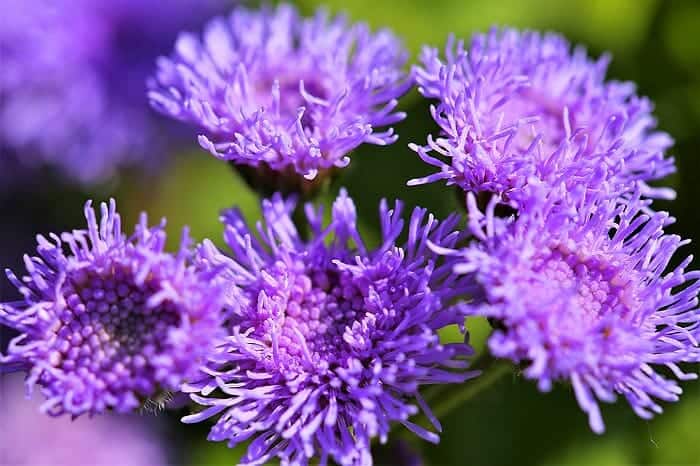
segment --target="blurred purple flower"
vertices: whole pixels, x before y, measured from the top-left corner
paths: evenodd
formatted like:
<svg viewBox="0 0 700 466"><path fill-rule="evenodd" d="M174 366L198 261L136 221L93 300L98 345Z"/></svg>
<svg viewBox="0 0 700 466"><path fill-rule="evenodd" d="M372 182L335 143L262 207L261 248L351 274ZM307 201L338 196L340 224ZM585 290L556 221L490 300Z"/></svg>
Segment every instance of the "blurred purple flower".
<svg viewBox="0 0 700 466"><path fill-rule="evenodd" d="M384 201L380 207L381 243L376 249L367 248L358 231L355 205L343 190L333 205L329 226L322 226L323 212L306 205L311 238L304 242L290 219L296 204L278 195L262 203L264 222L256 226L262 240L257 240L237 209L224 213L225 239L233 254L229 258L206 241L200 251L202 266L225 269L221 276L229 285L228 301L230 336L219 349L202 380L186 386L194 401L207 408L186 418L184 422L197 422L221 414L210 433L209 440L227 441L230 447L252 439L242 464L262 464L276 456L285 464L307 464L314 455L324 464L330 458L339 464L371 464L370 443L375 436L385 443L392 423L398 421L423 438L436 443L439 436L408 421L418 411L414 399L440 431L440 426L417 391L424 384L459 383L477 374L465 371L471 348L465 343L441 344L436 331L450 324L464 325L464 316L455 311L453 300L468 287L468 280L451 273L452 265L430 251L428 241L446 247L455 247L462 236L455 229L459 220L455 215L439 223L422 208L412 211L405 244L396 244L404 228L399 201L391 211Z"/></svg>
<svg viewBox="0 0 700 466"><path fill-rule="evenodd" d="M438 100L438 105L430 109L442 132L437 138L429 136L427 146L410 145L425 162L439 168L439 172L408 182L415 185L444 179L466 191L494 193L516 209L521 191L530 176L554 185L564 182L570 187L584 184L594 191L623 192L636 183L646 197L673 198L676 194L669 188L651 188L646 182L662 178L675 170L673 158L665 158L665 152L673 143L668 134L657 131L650 100L635 95L635 85L629 82L605 81L608 56L592 61L581 46L573 50L564 38L556 34L493 28L488 34L475 34L466 49L463 42L448 41L443 61L436 49L424 48L421 58L422 65L414 69L419 90L426 98Z"/></svg>
<svg viewBox="0 0 700 466"><path fill-rule="evenodd" d="M7 0L3 5L3 20L0 24L0 53L2 64L0 76L0 162L15 175L21 170L29 177L32 169L46 165L57 169L69 180L84 183L99 182L113 175L118 167L134 165L154 167L161 161L167 141L176 133L167 133L147 106L145 82L153 60L169 46L179 28L192 26L217 11L222 2L211 0L179 0L168 2L168 9L157 8L161 2L154 0L120 0L105 2L94 0ZM3 177L4 184L11 182L11 177Z"/></svg>
<svg viewBox="0 0 700 466"><path fill-rule="evenodd" d="M292 6L284 4L274 8L255 11L237 7L228 18L216 18L207 25L201 39L193 34L181 34L172 57L159 59L157 73L151 84L150 98L154 108L168 116L194 124L201 129L200 144L218 158L253 167L264 165L276 171L291 171L312 180L318 173L345 166L350 162L348 153L363 143L383 145L395 142L397 138L392 129L375 133L376 128L396 123L404 118L406 114L394 111L398 98L408 90L412 82L402 70L407 54L398 40L387 29L372 34L365 24L349 24L344 17L330 18L321 10L312 18L302 18Z"/></svg>
<svg viewBox="0 0 700 466"><path fill-rule="evenodd" d="M70 414L75 417L85 413L96 414L111 409L124 413L138 407L149 397L169 390L178 391L183 380L196 373L220 331L221 309L223 296L221 287L211 284L211 272L198 272L188 264L190 258L189 241L185 231L179 253L175 256L164 252L165 238L163 226L148 228L144 213L132 238L123 235L114 201L101 205L102 215L99 223L88 201L85 211L89 229L38 238L38 257L24 256L28 275L20 279L8 271L8 277L24 297L22 301L0 304L0 322L20 332L9 344L7 355L0 360L3 371L28 370L27 387L29 394L37 384L46 397L42 410L52 415Z"/></svg>
<svg viewBox="0 0 700 466"><path fill-rule="evenodd" d="M670 374L681 380L695 379L698 375L682 373L678 363L700 361L700 349L694 332L700 320L698 297L700 271L686 271L692 257L665 271L677 249L688 243L677 236L664 234L663 228L674 220L665 213L646 213L649 201L640 200L638 191L625 206L610 200L590 205L582 200L565 207L559 195L538 192L525 204L526 214L505 221L494 216L496 198L492 199L485 214L479 211L473 193L468 194L470 229L479 241L459 253L463 261L454 271L472 276L482 289L467 306L468 314L485 316L497 323L488 344L495 356L526 364L525 376L538 382L540 390L549 391L554 381L571 381L579 405L587 413L592 430L600 434L604 427L597 400L611 402L617 393L623 395L637 414L646 419L663 410L656 400L675 402L682 391ZM653 366L664 366L668 371L658 371Z"/></svg>
<svg viewBox="0 0 700 466"><path fill-rule="evenodd" d="M47 417L38 412L37 403L26 400L22 393L22 377L4 375L0 380L0 408L3 414L3 423L6 427L0 437L0 464L16 466L35 466L54 465L59 466L80 465L103 466L165 466L169 463L160 438L154 431L149 429L144 418L108 415L95 419L79 419L72 421Z"/></svg>

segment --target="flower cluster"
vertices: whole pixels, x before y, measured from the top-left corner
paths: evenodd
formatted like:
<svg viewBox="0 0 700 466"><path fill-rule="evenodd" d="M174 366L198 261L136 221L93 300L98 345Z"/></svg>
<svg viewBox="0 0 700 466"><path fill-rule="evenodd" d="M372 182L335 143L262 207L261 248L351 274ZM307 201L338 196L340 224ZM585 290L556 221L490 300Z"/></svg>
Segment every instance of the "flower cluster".
<svg viewBox="0 0 700 466"><path fill-rule="evenodd" d="M371 464L370 441L374 436L386 441L392 422L400 422L424 439L435 442L437 435L407 420L418 411L415 402L432 418L417 389L424 384L460 383L476 374L465 370L471 350L467 343L441 344L437 332L446 325L464 325L464 316L450 303L468 284L468 279L452 274L453 264L432 252L428 243L451 249L463 236L456 231L457 215L440 223L422 209L413 210L409 223L407 240L403 244L396 242L403 230L400 202L390 210L385 202L380 206L381 245L368 249L357 230L355 205L343 190L332 206L330 225L322 226L322 212L307 204L309 239L302 239L291 218L296 203L278 196L263 202L264 223L257 225L261 238L256 239L237 209L224 213L225 239L232 253L227 257L208 241L200 249L200 263L207 268L224 268L221 277L229 286L227 308L229 339L218 347L203 378L185 388L194 393L193 400L207 408L184 421L195 422L220 415L209 436L211 440L227 440L230 447L252 439L243 463L260 464L277 455L286 464L306 464L314 454L341 464Z"/></svg>
<svg viewBox="0 0 700 466"><path fill-rule="evenodd" d="M178 253L166 253L164 224L150 228L144 213L132 236L124 235L114 201L102 205L99 220L89 201L85 207L87 229L38 237L37 256L24 256L26 276L7 275L22 299L0 303L0 323L18 333L0 357L0 372L25 371L27 392L39 387L46 399L39 409L49 415L89 416L147 408L177 392L194 404L183 423L213 422L208 439L246 448L240 463L372 465L371 442L388 443L391 429L400 424L423 440L438 443L441 426L435 414L458 399L452 386L475 393L495 377L472 381L492 356L520 365L542 392L568 382L594 433L605 430L599 404L623 396L636 414L647 420L681 395L680 381L696 378L686 364L700 362L700 271L690 270L691 257L674 257L686 241L665 231L675 219L652 208L652 199L675 197L673 190L649 184L674 171L670 136L657 130L650 100L636 96L633 84L606 80L607 56L595 61L558 35L503 29L473 36L469 45L449 39L443 60L436 49L425 48L420 65L405 73L406 53L395 35L319 11L308 19L284 4L257 10L235 7L229 16L211 19L201 36L182 32L170 57L159 58L145 98L157 111L198 128L200 146L233 165L263 198L261 219L251 228L238 208L223 211L225 253L207 238L195 247L185 229ZM78 3L81 8L10 0L9 19L0 31L4 67L0 88L0 148L10 147L11 168L31 149L83 180L110 173L126 148L136 148L150 127L142 108L131 106L131 94L144 83L141 62L127 55L103 55L121 38L117 25L147 25L145 45L153 46L191 12L192 0L172 1L166 16L135 1ZM296 202L314 197L350 162L349 153L362 144L389 145L398 139L390 127L404 118L396 102L416 81L421 95L437 103L430 109L441 134L428 136L427 146L409 146L439 172L408 182L412 185L441 180L458 187L468 213L466 228L457 212L440 221L417 206L405 221L402 201L380 203L378 241L361 234L355 204L343 188L326 216L321 206ZM484 317L493 327L482 357L472 367L466 317ZM386 449L415 463L422 460L401 442ZM425 401L446 395L434 412ZM420 393L426 385L440 385L425 398ZM197 12L207 11L209 2L197 2ZM460 331L455 343L443 331ZM125 88L116 101L111 87Z"/></svg>
<svg viewBox="0 0 700 466"><path fill-rule="evenodd" d="M697 337L700 315L697 307L700 272L687 270L690 257L666 271L676 250L686 242L663 231L673 219L651 209L649 198L673 198L672 189L650 187L648 183L674 171L673 160L664 156L671 143L670 136L656 130L649 100L635 96L632 83L606 82L607 56L592 62L581 47L574 49L559 35L492 29L487 35L475 34L469 44L448 40L444 63L435 49L426 48L415 73L421 94L439 103L431 109L442 134L428 138L428 146L411 145L423 160L441 171L408 184L418 184L443 179L465 191L472 243L461 251L440 251L463 260L454 271L472 277L478 290L463 308L468 314L487 317L495 326L488 345L492 355L526 365L525 376L536 380L541 391L549 391L555 381L570 381L581 408L588 414L591 428L600 434L604 427L597 401L611 402L617 394L623 395L638 415L647 419L662 409L656 400L676 401L682 389L657 366L664 366L681 381L698 376L684 373L677 364L700 361Z"/></svg>
<svg viewBox="0 0 700 466"><path fill-rule="evenodd" d="M377 128L393 124L403 119L405 114L395 111L397 100L413 84L401 69L408 55L390 31L370 32L365 24L350 25L343 17L330 18L322 10L312 18L301 18L291 5L281 5L277 8L258 11L237 8L226 18L213 19L206 27L201 39L191 33L179 36L173 57L159 59L157 73L151 84L150 100L155 109L171 117L193 123L201 128L200 144L218 158L249 166L266 168L314 179L318 173L349 165L349 152L363 143L382 145L394 143L397 138L392 129L376 132Z"/></svg>
<svg viewBox="0 0 700 466"><path fill-rule="evenodd" d="M508 29L493 29L487 34L475 34L466 48L463 42L448 41L443 62L436 49L425 48L421 56L422 66L415 68L416 81L423 96L439 101L431 111L442 132L436 137L429 136L427 146L410 145L423 160L440 169L437 173L409 182L415 184L444 180L469 192L494 194L511 207L518 209L523 188L532 176L553 186L563 183L570 187L584 185L594 192L617 192L637 183L645 196L671 198L675 195L671 189L651 188L646 182L664 177L674 170L673 158L665 158L665 152L673 142L668 135L655 129L655 121L651 114L652 105L647 99L636 97L633 83L605 82L607 56L592 62L581 47L573 49L560 35Z"/></svg>
<svg viewBox="0 0 700 466"><path fill-rule="evenodd" d="M220 8L215 0L172 0L165 11L156 8L160 2L151 0L123 0L111 2L98 2L91 0L7 0L3 5L3 20L0 29L0 49L2 53L2 74L0 82L0 161L5 168L2 185L11 185L20 171L29 172L45 165L56 169L68 180L87 184L104 180L122 166L155 167L164 151L167 139L163 135L163 127L150 113L144 102L145 80L152 67L152 62L165 45L170 43L179 28L194 25Z"/></svg>
<svg viewBox="0 0 700 466"><path fill-rule="evenodd" d="M0 359L4 370L25 370L29 373L26 383L29 392L37 384L47 398L41 410L53 415L69 414L73 416L102 413L109 409L121 412L129 412L160 391L178 391L182 383L195 373L219 335L224 288L211 284L212 273L197 270L191 264L190 242L185 232L179 253L175 256L164 252L165 236L162 226L149 228L143 215L134 235L129 238L122 233L120 218L113 201L101 206L102 215L99 223L89 202L84 209L89 228L49 237L38 236L38 257L25 256L27 275L20 279L8 270L8 276L25 299L19 302L0 304L0 322L21 332L10 343L6 355Z"/></svg>

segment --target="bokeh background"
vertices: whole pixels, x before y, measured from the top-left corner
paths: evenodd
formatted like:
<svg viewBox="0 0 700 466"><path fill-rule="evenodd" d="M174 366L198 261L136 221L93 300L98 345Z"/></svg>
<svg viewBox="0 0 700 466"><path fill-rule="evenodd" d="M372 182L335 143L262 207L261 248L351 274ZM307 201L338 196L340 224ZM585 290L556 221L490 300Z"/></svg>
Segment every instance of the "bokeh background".
<svg viewBox="0 0 700 466"><path fill-rule="evenodd" d="M700 241L700 134L700 1L624 0L521 1L517 0L302 0L295 2L303 12L310 13L321 3L333 12L346 11L352 19L367 21L374 27L389 27L403 38L414 59L422 44L442 46L449 32L463 39L494 24L563 32L572 42L583 44L594 57L608 50L614 56L608 78L636 81L639 93L653 98L660 127L674 136L678 173L666 181L678 191L677 201L656 204L658 209L669 210L678 220L670 231ZM624 403L603 407L608 432L602 436L592 434L569 389L563 386L544 396L532 385L516 375L504 378L470 402L443 417L444 434L438 447L412 439L406 446L423 456L424 465L700 465L700 382L684 383L685 393L680 403L665 406L666 413L649 422L638 419ZM22 253L32 251L34 233L83 227L82 206L87 198L102 200L114 195L127 226L133 225L140 211L146 210L153 220L165 215L173 241L184 224L190 226L194 237L220 240L221 230L217 217L220 209L236 204L252 218L259 214L255 196L227 166L196 147L184 145L153 174L125 171L99 186L72 186L48 171L35 172L32 179L10 189L0 189L0 266L18 268ZM334 190L345 185L357 202L364 230L371 236L376 233L376 208L380 197L401 198L410 206L422 205L441 216L457 209L454 193L440 185L406 188L406 180L431 172L407 147L408 142L421 142L436 128L429 116L428 105L414 90L401 101L409 118L397 126L400 142L388 147L365 146L357 150ZM235 465L238 453L205 441L205 426L180 426L177 412L159 414L155 421L172 463L198 465ZM8 380L1 381L0 422L9 429L3 417ZM486 326L476 321L473 342L483 346ZM400 464L398 453L382 454L380 464ZM0 290L2 300L13 299L13 290L2 280ZM699 253L697 242L685 248L685 253ZM161 8L168 9L168 0L163 0ZM327 202L336 192L330 192L323 201Z"/></svg>

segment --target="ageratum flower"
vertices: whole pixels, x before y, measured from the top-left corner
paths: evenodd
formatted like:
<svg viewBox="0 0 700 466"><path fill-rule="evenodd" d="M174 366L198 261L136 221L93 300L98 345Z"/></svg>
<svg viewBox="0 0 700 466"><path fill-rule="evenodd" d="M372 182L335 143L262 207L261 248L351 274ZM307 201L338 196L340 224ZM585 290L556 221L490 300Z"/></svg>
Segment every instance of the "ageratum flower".
<svg viewBox="0 0 700 466"><path fill-rule="evenodd" d="M0 162L12 176L3 176L3 187L12 182L22 170L24 180L31 177L39 167L50 166L68 180L89 184L107 179L122 166L157 167L176 132L159 122L144 102L146 79L151 70L153 60L168 47L179 29L200 24L202 20L217 11L223 2L218 0L169 0L167 9L156 8L162 3L158 0L124 0L105 2L89 0L7 0L3 2L3 19L0 25L0 49L2 65L0 80Z"/></svg>
<svg viewBox="0 0 700 466"><path fill-rule="evenodd" d="M421 58L422 66L414 70L420 91L426 98L439 100L432 113L442 132L437 138L429 137L427 146L410 145L425 162L439 168L439 172L410 182L416 184L444 180L471 192L496 194L504 202L517 209L522 188L530 176L554 185L566 182L570 188L584 183L593 191L622 192L637 183L643 195L650 197L671 198L676 194L670 189L649 187L646 182L661 178L674 171L674 160L663 155L673 142L666 133L657 131L650 100L636 96L634 83L604 80L609 59L606 55L593 62L581 46L572 50L568 42L559 35L494 28L487 34L476 34L468 45L449 39L443 60L436 49L424 48Z"/></svg>
<svg viewBox="0 0 700 466"><path fill-rule="evenodd" d="M0 404L3 414L3 421L7 426L0 437L0 457L3 465L31 465L152 466L167 466L170 462L163 442L147 418L138 416L106 415L98 418L70 420L65 418L57 419L41 415L37 408L37 400L27 401L23 396L22 379L18 374L2 377Z"/></svg>
<svg viewBox="0 0 700 466"><path fill-rule="evenodd" d="M284 4L276 8L253 11L243 8L236 8L228 18L216 18L208 24L201 39L192 34L181 34L171 58L160 58L149 96L155 109L171 117L192 123L201 128L200 144L218 158L240 164L314 179L318 173L346 166L350 161L348 153L363 143L383 145L395 142L397 138L392 129L380 132L374 130L401 121L406 114L394 112L398 99L412 84L402 70L407 54L397 39L387 29L372 34L364 23L349 25L344 17L330 18L321 10L312 18L302 18L292 6Z"/></svg>
<svg viewBox="0 0 700 466"><path fill-rule="evenodd" d="M441 344L436 331L450 324L464 324L464 317L456 311L452 300L468 287L468 281L451 273L452 265L428 249L428 242L453 248L460 239L455 215L440 223L422 209L412 211L405 244L396 243L403 230L400 202L390 211L385 202L380 206L381 242L377 248L368 248L357 230L355 205L343 191L333 205L329 226L322 226L322 211L306 205L311 239L302 240L291 219L295 204L279 195L263 202L264 223L258 225L259 239L249 230L238 210L225 212L225 241L231 249L231 256L224 255L208 242L201 249L202 265L226 268L222 275L229 285L230 336L212 359L204 378L184 388L206 409L183 420L194 423L219 415L208 439L227 442L230 447L252 440L241 464L262 464L276 456L285 464L307 464L316 454L323 465L330 458L339 464L371 464L370 441L374 436L385 442L392 423L401 423L423 438L436 443L439 437L407 420L419 411L413 400L431 417L430 410L417 392L423 384L459 383L476 374L465 371L471 348L465 343Z"/></svg>
<svg viewBox="0 0 700 466"><path fill-rule="evenodd" d="M641 213L650 201L640 201L638 191L625 206L611 201L589 205L582 201L563 208L560 195L536 194L527 205L528 215L505 221L494 216L495 198L484 215L479 211L473 193L468 195L471 230L479 240L460 253L463 263L456 267L455 272L471 274L481 287L480 298L467 305L468 313L487 317L498 322L488 343L494 356L525 364L525 377L536 380L540 390L549 391L554 381L570 381L579 405L587 413L592 430L599 434L605 430L597 401L612 402L617 393L625 397L635 413L646 420L662 410L657 400L675 402L683 391L671 375L681 380L695 379L698 375L682 373L678 363L700 361L696 332L700 318L698 296L700 271L687 271L691 256L669 268L670 259L686 241L664 233L663 227L673 221L666 213Z"/></svg>
<svg viewBox="0 0 700 466"><path fill-rule="evenodd" d="M70 414L75 417L85 413L98 414L110 409L123 413L140 406L143 401L164 391L177 391L183 381L196 372L220 331L220 318L223 294L220 287L211 284L211 272L196 271L190 263L189 239L184 232L180 252L176 256L164 252L165 236L163 226L148 228L144 213L133 237L126 237L121 230L120 219L112 199L109 205L101 204L102 217L98 223L89 201L85 208L88 228L49 237L38 236L38 257L25 256L27 275L20 279L8 270L8 276L23 296L23 301L0 304L0 323L21 332L10 343L5 357L0 360L3 371L27 370L27 391L38 385L47 398L41 409L52 415Z"/></svg>

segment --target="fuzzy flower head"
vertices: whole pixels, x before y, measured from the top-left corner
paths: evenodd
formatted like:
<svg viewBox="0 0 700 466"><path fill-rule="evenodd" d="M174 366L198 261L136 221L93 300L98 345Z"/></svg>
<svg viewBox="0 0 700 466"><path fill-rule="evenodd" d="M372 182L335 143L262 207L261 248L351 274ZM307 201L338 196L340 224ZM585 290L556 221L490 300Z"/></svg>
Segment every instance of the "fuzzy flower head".
<svg viewBox="0 0 700 466"><path fill-rule="evenodd" d="M636 96L634 83L605 81L608 56L592 61L581 47L574 48L560 35L494 28L487 34L476 34L468 45L449 39L443 60L436 49L424 48L421 59L423 65L415 68L416 81L423 96L439 101L431 112L442 132L437 138L429 137L427 146L411 146L425 162L439 168L439 172L409 183L416 184L444 180L470 192L495 194L504 202L517 209L523 187L531 176L556 186L564 181L570 186L585 184L595 191L619 192L637 183L644 196L673 198L673 190L651 188L645 182L661 178L674 171L673 159L663 156L673 142L667 134L656 130L656 123L651 113L652 105L647 99Z"/></svg>
<svg viewBox="0 0 700 466"><path fill-rule="evenodd" d="M605 430L597 401L612 402L617 394L623 395L637 414L646 419L663 410L656 400L675 402L683 391L669 373L681 380L696 378L696 374L684 374L677 364L700 361L700 351L693 333L698 327L700 312L697 307L700 271L686 271L691 256L669 269L669 262L679 247L687 243L676 236L664 234L663 227L672 221L665 213L644 214L648 201L639 201L639 193L632 195L630 204L602 203L587 206L585 201L564 209L558 197L539 193L528 203L528 215L504 221L494 217L495 198L484 215L477 209L474 194L468 195L471 230L480 241L460 253L463 261L454 271L472 275L482 290L468 307L468 313L485 316L497 323L488 344L495 356L526 364L525 377L536 380L541 391L549 391L554 381L571 381L579 405L588 415L591 428L598 433Z"/></svg>
<svg viewBox="0 0 700 466"><path fill-rule="evenodd" d="M102 204L99 223L88 201L85 210L88 228L46 238L38 235L38 257L25 256L27 275L20 279L8 270L8 277L24 297L23 301L0 304L0 323L15 329L20 334L10 342L7 355L1 359L3 371L27 370L27 391L38 385L47 398L41 410L53 415L99 414L109 409L124 413L140 406L144 400L163 391L177 391L184 380L195 373L220 329L220 312L223 295L221 288L211 284L211 272L198 272L190 264L189 240L185 231L180 252L176 256L164 252L165 236L163 226L148 228L144 214L132 238L123 234L115 204L112 200L109 205Z"/></svg>
<svg viewBox="0 0 700 466"><path fill-rule="evenodd" d="M200 144L218 158L249 166L266 166L275 171L288 171L312 180L319 173L349 164L348 153L363 143L383 145L393 143L397 138L392 129L376 132L377 128L396 123L406 116L394 111L399 96L406 92L411 83L402 69L407 55L398 40L388 31L370 32L365 24L349 24L344 17L330 18L321 10L313 18L302 18L292 6L284 4L276 8L253 11L243 8L236 8L228 18L216 18L207 25L201 38L191 34L181 34L171 58L160 58L149 96L155 109L168 116L192 123L201 128Z"/></svg>
<svg viewBox="0 0 700 466"><path fill-rule="evenodd" d="M226 268L222 275L230 286L229 309L230 336L212 359L205 378L190 386L193 400L207 408L185 419L191 423L221 414L208 437L214 441L226 440L231 448L246 440L252 440L242 464L262 464L276 455L285 464L306 464L316 455L324 465L329 457L338 464L371 464L370 442L375 436L386 442L391 424L398 421L428 441L437 441L437 435L410 422L408 418L418 412L414 399L429 417L433 417L417 391L423 384L460 383L474 374L464 370L471 350L467 343L441 344L436 331L447 325L464 323L464 316L456 312L452 300L466 288L468 281L451 273L452 266L429 249L428 242L452 248L460 239L456 215L440 223L420 208L411 215L405 244L397 241L403 230L400 202L391 211L384 202L380 207L381 245L369 249L357 231L355 205L343 191L333 205L329 226L322 226L322 212L306 205L310 240L302 240L290 217L296 205L278 195L263 203L264 222L257 225L260 240L249 230L238 210L225 212L225 239L232 252L228 257L206 242L201 251L201 262L208 266Z"/></svg>

